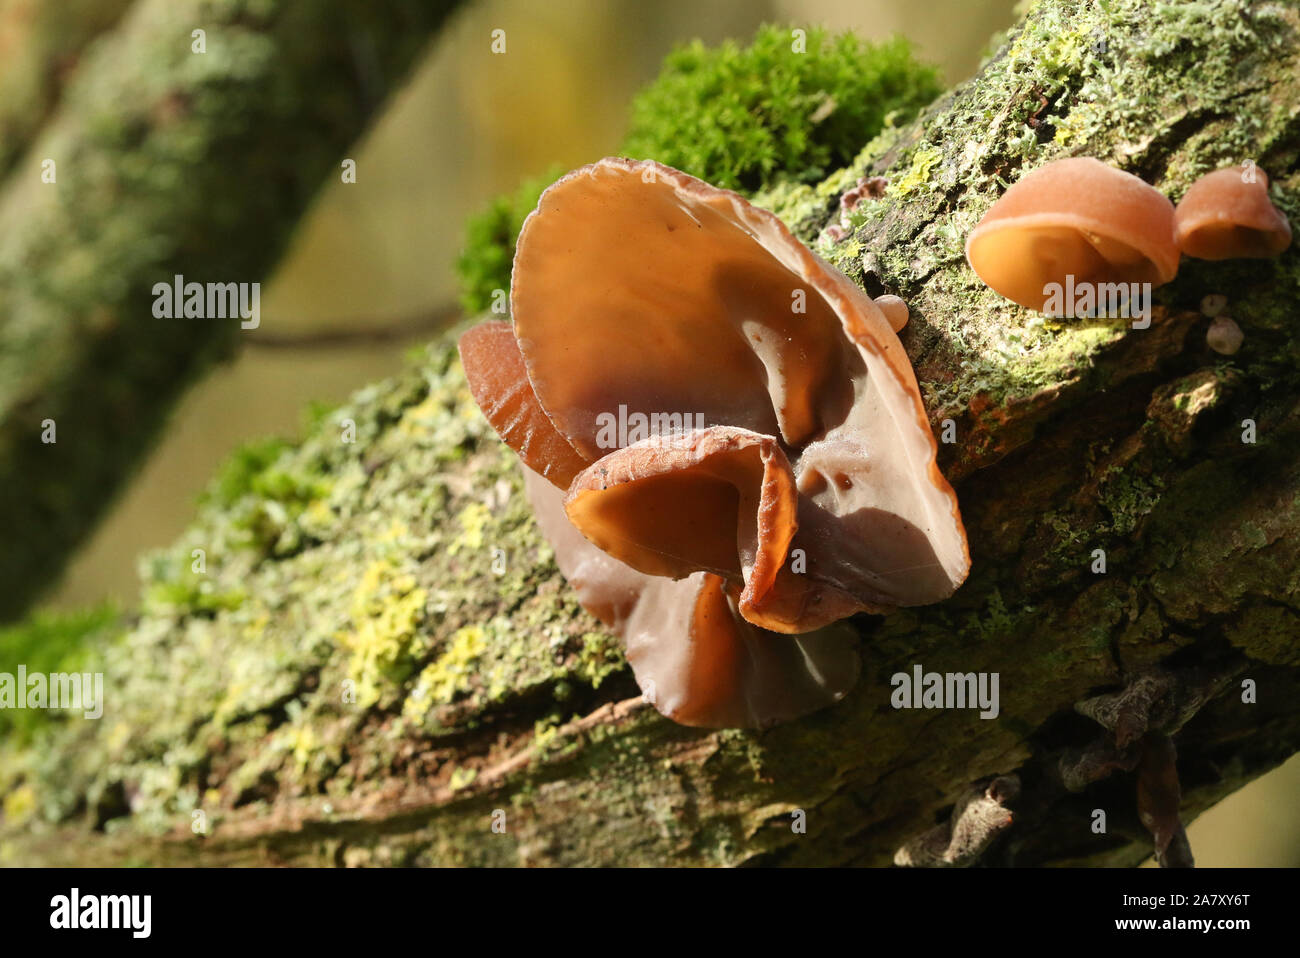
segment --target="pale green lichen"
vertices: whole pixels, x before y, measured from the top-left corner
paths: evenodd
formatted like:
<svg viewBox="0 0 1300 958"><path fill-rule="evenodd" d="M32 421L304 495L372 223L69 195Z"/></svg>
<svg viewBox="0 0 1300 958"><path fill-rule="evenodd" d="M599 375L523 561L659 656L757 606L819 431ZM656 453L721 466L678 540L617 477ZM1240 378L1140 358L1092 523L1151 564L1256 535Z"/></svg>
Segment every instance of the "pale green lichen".
<svg viewBox="0 0 1300 958"><path fill-rule="evenodd" d="M624 668L626 664L620 645L609 633L589 632L581 636L581 650L579 654L577 669L578 675L593 688L599 688L602 682L610 675Z"/></svg>

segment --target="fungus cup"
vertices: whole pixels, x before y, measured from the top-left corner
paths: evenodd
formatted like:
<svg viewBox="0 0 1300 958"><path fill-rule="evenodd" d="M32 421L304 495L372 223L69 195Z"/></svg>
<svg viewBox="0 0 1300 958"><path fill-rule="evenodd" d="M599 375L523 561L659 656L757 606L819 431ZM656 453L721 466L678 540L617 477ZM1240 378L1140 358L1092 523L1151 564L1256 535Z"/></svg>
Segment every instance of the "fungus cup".
<svg viewBox="0 0 1300 958"><path fill-rule="evenodd" d="M657 163L607 159L569 174L547 189L520 233L510 294L514 323L486 322L465 333L459 346L470 388L487 419L524 462L528 495L560 567L584 606L621 636L639 685L661 713L685 724L713 727L763 726L803 715L839 699L855 682L858 667L852 632L834 624L851 613L938 602L960 586L970 565L956 496L937 468L935 443L912 368L893 327L907 320L903 302L878 304L794 238L776 217L739 197ZM602 422L614 412L653 427L611 447Z"/></svg>
<svg viewBox="0 0 1300 958"><path fill-rule="evenodd" d="M1291 230L1288 220L1273 204L1268 196L1268 178L1264 171L1254 167L1247 169L1234 166L1207 174L1194 182L1177 206L1175 216L1175 238L1180 251L1190 257L1208 260L1239 258L1267 258L1279 255L1291 244Z"/></svg>
<svg viewBox="0 0 1300 958"><path fill-rule="evenodd" d="M1214 351L1223 355L1235 355L1239 350L1244 340L1244 335L1238 324L1231 318L1220 314L1214 318L1207 332L1207 343Z"/></svg>
<svg viewBox="0 0 1300 958"><path fill-rule="evenodd" d="M1200 305L1200 311L1203 316L1213 319L1222 313L1227 306L1228 300L1226 296L1222 294L1208 294L1202 298Z"/></svg>
<svg viewBox="0 0 1300 958"><path fill-rule="evenodd" d="M1154 287L1169 282L1177 273L1179 253L1173 238L1174 207L1163 194L1136 177L1090 158L1071 158L1053 161L1024 176L993 204L967 239L966 252L970 265L988 286L1020 305L1043 313L1051 285L1065 286L1070 276L1074 285L1150 283Z"/></svg>

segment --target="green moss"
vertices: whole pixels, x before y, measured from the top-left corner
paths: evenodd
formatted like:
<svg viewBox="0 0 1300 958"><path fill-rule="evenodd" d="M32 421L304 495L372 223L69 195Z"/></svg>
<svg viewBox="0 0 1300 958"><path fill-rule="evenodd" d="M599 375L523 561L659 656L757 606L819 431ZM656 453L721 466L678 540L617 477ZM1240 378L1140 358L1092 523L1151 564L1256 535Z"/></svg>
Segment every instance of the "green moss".
<svg viewBox="0 0 1300 958"><path fill-rule="evenodd" d="M18 624L0 629L0 653L4 655L0 670L14 674L19 664L25 665L28 674L79 671L90 663L98 647L114 640L122 630L120 614L114 605L106 604L82 611L68 612L40 611ZM11 736L18 741L29 741L34 731L51 721L58 721L61 714L55 710L0 708L0 738Z"/></svg>
<svg viewBox="0 0 1300 958"><path fill-rule="evenodd" d="M632 124L623 148L630 157L655 159L719 186L752 193L781 179L811 184L850 162L865 142L881 131L889 114L907 120L941 91L935 69L917 63L908 42L898 37L879 44L865 43L850 32L833 36L818 28L805 31L765 24L746 47L730 41L711 49L698 41L674 51L666 59L659 77L635 98L632 109Z"/></svg>
<svg viewBox="0 0 1300 958"><path fill-rule="evenodd" d="M220 611L238 609L247 597L242 589L236 588L225 590L218 588L208 576L195 573L189 568L183 568L171 581L155 581L148 589L145 596L145 605L154 610L161 610L169 607L187 614L214 614Z"/></svg>
<svg viewBox="0 0 1300 958"><path fill-rule="evenodd" d="M238 448L219 469L217 474L201 497L201 502L210 503L219 507L230 506L244 496L253 492L255 481L271 467L289 444L280 438L266 438L252 441Z"/></svg>
<svg viewBox="0 0 1300 958"><path fill-rule="evenodd" d="M962 630L971 634L980 641L1004 641L1012 635L1020 621L1035 611L1030 607L1014 610L1009 609L999 588L995 587L990 592L984 610L975 612L969 615Z"/></svg>
<svg viewBox="0 0 1300 958"><path fill-rule="evenodd" d="M564 172L561 167L553 167L540 176L524 180L513 192L495 198L484 209L467 220L463 250L455 264L461 287L460 303L467 313L474 314L486 312L494 306L494 298L509 289L515 242L524 220L535 207L543 190Z"/></svg>

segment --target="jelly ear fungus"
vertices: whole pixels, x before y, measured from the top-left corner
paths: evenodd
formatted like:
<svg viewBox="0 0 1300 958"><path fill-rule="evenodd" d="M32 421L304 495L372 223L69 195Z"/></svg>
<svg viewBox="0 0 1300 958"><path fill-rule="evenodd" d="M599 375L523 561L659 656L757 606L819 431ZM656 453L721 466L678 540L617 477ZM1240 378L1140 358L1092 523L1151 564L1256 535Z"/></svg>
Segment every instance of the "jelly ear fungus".
<svg viewBox="0 0 1300 958"><path fill-rule="evenodd" d="M647 698L677 722L709 726L762 726L808 713L841 697L857 678L852 638L834 624L850 614L940 601L962 584L970 565L957 499L935 463L937 449L912 368L895 331L908 317L902 301L877 303L791 235L779 219L742 198L659 164L613 158L575 171L548 188L520 232L512 283L513 328L498 321L475 327L461 341L463 363L473 394L489 421L526 464L528 494L563 573L585 606L619 633ZM694 425L608 449L600 419L617 409L623 415Z"/></svg>

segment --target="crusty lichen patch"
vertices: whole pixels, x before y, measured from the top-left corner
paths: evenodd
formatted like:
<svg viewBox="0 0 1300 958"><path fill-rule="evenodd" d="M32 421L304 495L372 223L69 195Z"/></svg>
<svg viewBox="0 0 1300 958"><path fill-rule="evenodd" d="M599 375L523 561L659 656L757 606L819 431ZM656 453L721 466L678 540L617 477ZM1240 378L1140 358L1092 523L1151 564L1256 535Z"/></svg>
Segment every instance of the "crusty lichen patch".
<svg viewBox="0 0 1300 958"><path fill-rule="evenodd" d="M99 648L92 666L106 673L105 720L53 727L22 751L9 744L1 787L11 799L9 820L37 815L56 822L72 812L88 794L128 791L135 827L168 831L187 827L187 814L203 805L214 828L230 808L328 784L338 765L339 734L363 735L347 747L364 751L368 715L393 714L409 724L413 734L437 733L470 708L479 724L496 708L533 693L572 698L575 689L593 689L626 666L612 639L596 631L555 579L552 553L537 536L513 458L491 433L468 395L451 340L443 339L405 375L359 392L352 401L321 419L301 445L264 447L264 454L241 457L237 479L228 469L178 544L143 561L145 614L123 643ZM128 809L105 806L104 814L116 822ZM193 550L203 549L205 563L196 567ZM223 756L215 765L206 756L214 747Z"/></svg>

